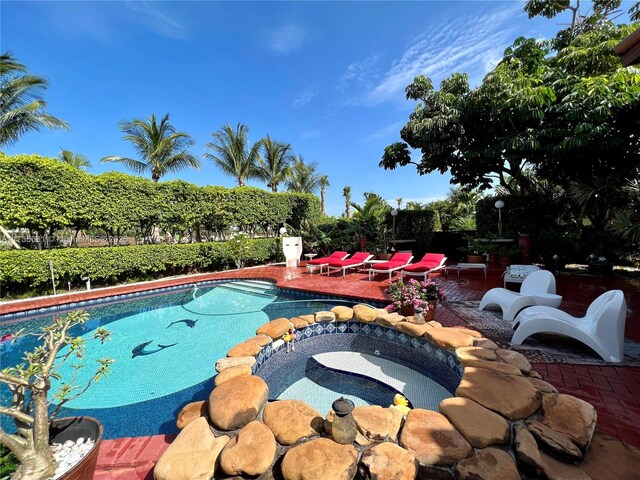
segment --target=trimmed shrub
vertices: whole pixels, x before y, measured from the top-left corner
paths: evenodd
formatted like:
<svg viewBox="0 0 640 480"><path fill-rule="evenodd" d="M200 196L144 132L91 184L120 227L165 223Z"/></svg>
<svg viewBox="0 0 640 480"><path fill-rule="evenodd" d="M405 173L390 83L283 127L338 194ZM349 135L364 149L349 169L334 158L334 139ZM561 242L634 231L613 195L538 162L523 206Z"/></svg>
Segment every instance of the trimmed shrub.
<svg viewBox="0 0 640 480"><path fill-rule="evenodd" d="M0 251L0 279L3 295L25 291L31 288L48 288L51 279L48 260L53 260L56 282L59 287L64 288L69 280L78 284L81 276L89 275L94 283L103 285L115 283L119 281L153 277L161 275L187 273L195 271L215 271L236 267L236 262L228 241L203 243L164 245L144 245L117 247L83 248L70 248L39 251L29 250ZM255 265L278 259L281 251L279 238L249 240L249 249L244 259L245 265Z"/></svg>
<svg viewBox="0 0 640 480"><path fill-rule="evenodd" d="M434 236L435 215L432 210L399 210L396 219L396 231L395 235L396 239L414 239L413 252L415 256L420 256L427 252ZM390 213L387 220L390 226L392 222Z"/></svg>

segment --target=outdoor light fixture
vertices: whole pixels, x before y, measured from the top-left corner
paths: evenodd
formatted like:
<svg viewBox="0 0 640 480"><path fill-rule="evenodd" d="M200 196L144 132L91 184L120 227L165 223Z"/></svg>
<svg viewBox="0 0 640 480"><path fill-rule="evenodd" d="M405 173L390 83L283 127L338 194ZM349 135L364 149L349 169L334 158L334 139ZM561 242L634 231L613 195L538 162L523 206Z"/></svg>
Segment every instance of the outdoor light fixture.
<svg viewBox="0 0 640 480"><path fill-rule="evenodd" d="M287 233L287 231L285 227L281 227L279 230L280 235L283 236Z"/></svg>
<svg viewBox="0 0 640 480"><path fill-rule="evenodd" d="M494 206L498 211L498 226L499 238L502 238L502 229L503 227L501 213L503 207L504 209L505 203L501 200L497 200L499 201L496 201Z"/></svg>
<svg viewBox="0 0 640 480"><path fill-rule="evenodd" d="M344 444L350 444L354 442L357 434L356 422L352 414L354 407L354 403L350 400L342 397L332 403L332 408L335 414L332 424L332 437L337 443Z"/></svg>
<svg viewBox="0 0 640 480"><path fill-rule="evenodd" d="M392 233L395 237L395 229L396 221L396 217L398 213L398 210L394 208L395 209L392 209L390 213L391 213L393 223L392 224Z"/></svg>

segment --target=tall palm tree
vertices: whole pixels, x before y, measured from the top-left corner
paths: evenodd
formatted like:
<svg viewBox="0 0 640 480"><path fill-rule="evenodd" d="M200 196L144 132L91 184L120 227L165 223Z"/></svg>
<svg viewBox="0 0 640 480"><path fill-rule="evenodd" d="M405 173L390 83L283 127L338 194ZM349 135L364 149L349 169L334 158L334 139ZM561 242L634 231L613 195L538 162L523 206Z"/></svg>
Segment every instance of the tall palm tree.
<svg viewBox="0 0 640 480"><path fill-rule="evenodd" d="M322 175L319 179L319 183L321 190L321 210L323 215L326 215L326 188L330 186L330 183L327 175Z"/></svg>
<svg viewBox="0 0 640 480"><path fill-rule="evenodd" d="M399 196L396 200L397 205L397 209L401 209L402 207L403 199L400 197Z"/></svg>
<svg viewBox="0 0 640 480"><path fill-rule="evenodd" d="M131 142L141 159L139 160L117 156L109 156L102 158L100 162L114 162L121 163L138 173L144 173L150 170L152 180L157 183L160 178L170 171L174 172L189 167L200 169L200 161L186 150L190 146L194 143L192 139L187 133L176 131L175 127L169 123L169 114L166 114L158 125L155 114L153 114L145 120L137 119L120 123L120 129L126 134L123 139Z"/></svg>
<svg viewBox="0 0 640 480"><path fill-rule="evenodd" d="M292 158L291 151L291 145L272 140L268 134L262 141L264 156L258 160L257 176L267 183L267 187L271 188L273 192L277 192L279 184L287 180L290 174L290 169L289 164Z"/></svg>
<svg viewBox="0 0 640 480"><path fill-rule="evenodd" d="M288 190L301 193L308 193L312 194L320 187L320 175L316 173L317 163L314 162L309 164L305 163L302 156L298 155L294 160L291 166L291 174L286 184Z"/></svg>
<svg viewBox="0 0 640 480"><path fill-rule="evenodd" d="M68 124L49 114L45 110L47 105L40 95L47 87L47 82L42 77L26 74L26 67L16 61L12 54L8 52L0 55L0 146L15 143L19 137L31 130L38 130L42 127L69 130Z"/></svg>
<svg viewBox="0 0 640 480"><path fill-rule="evenodd" d="M351 187L349 186L344 186L342 194L345 200L345 216L348 220L350 218L351 196Z"/></svg>
<svg viewBox="0 0 640 480"><path fill-rule="evenodd" d="M72 152L63 148L58 156L58 159L63 162L73 166L78 169L87 168L91 166L91 163L88 158L84 155Z"/></svg>
<svg viewBox="0 0 640 480"><path fill-rule="evenodd" d="M220 130L212 133L215 142L206 143L205 148L213 149L214 153L204 153L205 158L212 160L225 174L233 177L237 180L238 186L244 186L247 179L253 178L257 177L257 166L259 162L259 152L263 141L259 141L249 147L248 133L250 129L239 122L235 130L228 124L224 125Z"/></svg>

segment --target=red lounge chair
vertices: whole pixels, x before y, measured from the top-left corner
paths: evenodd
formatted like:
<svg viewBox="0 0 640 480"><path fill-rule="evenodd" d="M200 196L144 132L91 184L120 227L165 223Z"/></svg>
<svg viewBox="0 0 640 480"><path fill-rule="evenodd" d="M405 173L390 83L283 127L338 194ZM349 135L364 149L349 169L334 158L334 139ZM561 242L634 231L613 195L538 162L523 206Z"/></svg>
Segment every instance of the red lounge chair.
<svg viewBox="0 0 640 480"><path fill-rule="evenodd" d="M307 271L311 273L313 269L314 270L320 268L320 274L322 274L323 267L327 266L331 261L336 260L344 260L349 254L345 251L334 251L330 256L317 258L307 261Z"/></svg>
<svg viewBox="0 0 640 480"><path fill-rule="evenodd" d="M327 266L327 275L329 275L332 270L341 270L344 277L346 270L364 265L365 262L369 260L374 256L367 252L358 252L348 259L342 260L331 260Z"/></svg>
<svg viewBox="0 0 640 480"><path fill-rule="evenodd" d="M378 263L372 266L369 270L369 280L371 280L372 276L378 273L389 273L389 279L390 281L394 272L408 265L413 258L413 254L405 252L400 252L393 255L393 256L388 262Z"/></svg>
<svg viewBox="0 0 640 480"><path fill-rule="evenodd" d="M444 254L434 253L428 253L418 262L405 266L401 273L401 280L405 275L414 276L422 276L426 282L428 274L434 272L443 268L447 259L447 258Z"/></svg>

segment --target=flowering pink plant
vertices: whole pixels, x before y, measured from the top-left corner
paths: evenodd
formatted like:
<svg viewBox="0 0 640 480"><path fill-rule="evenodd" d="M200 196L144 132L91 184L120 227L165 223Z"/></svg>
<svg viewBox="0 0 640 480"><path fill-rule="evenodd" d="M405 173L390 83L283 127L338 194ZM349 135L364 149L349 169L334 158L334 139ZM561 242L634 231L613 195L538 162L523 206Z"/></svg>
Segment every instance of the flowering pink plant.
<svg viewBox="0 0 640 480"><path fill-rule="evenodd" d="M436 302L445 300L445 296L443 291L437 283L430 279L421 282L414 279L405 284L401 279L390 283L387 292L392 300L392 304L386 307L386 311L394 311L404 307L411 307L421 309L426 312L433 308Z"/></svg>

